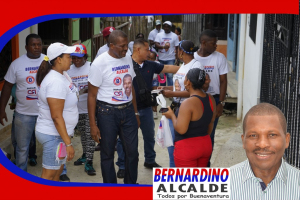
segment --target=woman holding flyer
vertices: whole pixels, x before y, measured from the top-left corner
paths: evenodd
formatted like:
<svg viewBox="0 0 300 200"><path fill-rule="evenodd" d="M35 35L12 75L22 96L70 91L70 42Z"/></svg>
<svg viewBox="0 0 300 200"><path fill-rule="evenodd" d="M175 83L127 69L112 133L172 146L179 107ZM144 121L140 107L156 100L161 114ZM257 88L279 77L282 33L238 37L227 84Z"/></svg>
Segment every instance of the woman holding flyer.
<svg viewBox="0 0 300 200"><path fill-rule="evenodd" d="M203 87L206 81L206 75L205 71L198 68L194 68L189 70L185 78L184 83L185 88L189 94L191 96L183 101L175 113L170 109L166 112L162 114L172 120L175 131L175 141L174 158L176 167L206 167L212 152L212 148L210 136L209 136L213 128L214 120L216 116L216 104L214 99L211 95L204 92Z"/></svg>
<svg viewBox="0 0 300 200"><path fill-rule="evenodd" d="M50 180L59 181L59 177L63 169L63 164L73 159L74 155L74 149L71 142L70 135L72 135L75 127L78 121L78 110L77 106L78 98L78 91L71 79L66 72L70 68L71 62L71 58L70 54L75 52L76 47L69 47L60 43L52 43L47 50L47 56L44 57L44 60L39 67L36 78L37 84L39 88L38 95L38 99L39 113L36 126L36 137L43 146L42 173L41 178Z"/></svg>
<svg viewBox="0 0 300 200"><path fill-rule="evenodd" d="M184 40L179 43L178 57L183 63L177 72L173 77L173 83L176 83L172 86L161 86L157 88L159 89L163 89L162 93L165 97L170 98L168 97L173 97L173 101L172 102L171 107L174 111L175 112L183 101L190 96L189 92L185 90L184 80L188 71L193 68L203 69L203 67L199 62L194 59L194 54L198 49L198 47L195 47L193 42L192 42L188 40ZM175 167L174 159L173 154L174 150L174 146L173 146L168 147L168 148L170 163L170 167ZM175 139L175 135L172 120L169 120L169 124L173 140Z"/></svg>

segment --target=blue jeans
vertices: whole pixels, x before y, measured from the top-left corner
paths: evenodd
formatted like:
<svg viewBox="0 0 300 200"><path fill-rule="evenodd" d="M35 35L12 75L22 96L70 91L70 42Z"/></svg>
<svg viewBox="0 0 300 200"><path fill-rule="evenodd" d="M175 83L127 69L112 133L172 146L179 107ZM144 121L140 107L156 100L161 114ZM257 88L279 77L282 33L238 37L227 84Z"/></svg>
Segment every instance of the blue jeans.
<svg viewBox="0 0 300 200"><path fill-rule="evenodd" d="M214 125L213 129L210 135L211 140L212 144L212 149L213 151L214 143L215 131L218 123L219 117L217 118L215 118ZM218 97L214 97L216 104L217 106L219 102L219 98ZM211 164L209 159L208 166L209 168ZM210 158L211 160L211 157Z"/></svg>
<svg viewBox="0 0 300 200"><path fill-rule="evenodd" d="M17 145L16 146L16 165L21 169L25 171L27 171L27 163L30 143L34 133L37 117L37 116L24 115L17 112L15 112L14 125L14 134Z"/></svg>
<svg viewBox="0 0 300 200"><path fill-rule="evenodd" d="M168 85L169 86L173 86L173 74L171 73L166 73L167 82L160 85L162 86L166 86L166 84L167 83ZM175 59L173 60L166 60L168 61L159 60L160 63L164 65L174 65L175 61Z"/></svg>
<svg viewBox="0 0 300 200"><path fill-rule="evenodd" d="M113 107L107 105L98 101L97 102L97 113L96 111L97 124L99 128L101 136L100 142L101 144L101 150L100 154L102 175L104 183L117 183L116 174L114 164L114 147L118 134L123 144L123 147L125 151L125 170L124 183L131 184L135 184L137 180L138 166L138 126L136 118L134 109L132 104L124 108L120 109Z"/></svg>
<svg viewBox="0 0 300 200"><path fill-rule="evenodd" d="M155 139L154 140L155 134L155 129L154 131L155 125L153 115L152 107L150 107L143 109L139 110L140 118L140 127L142 131L144 143L144 152L145 162L148 163L153 163L155 162L156 152L154 151ZM117 144L118 162L117 160L116 165L118 165L120 169L125 169L124 161L124 154L123 147L121 141L119 137Z"/></svg>
<svg viewBox="0 0 300 200"><path fill-rule="evenodd" d="M169 146L171 147L167 147L169 155L169 164L170 166L168 167L175 167L174 156L174 146ZM170 119L169 118L169 123L171 134L172 134L173 142L174 144L175 136L175 132L172 120Z"/></svg>
<svg viewBox="0 0 300 200"><path fill-rule="evenodd" d="M66 164L64 164L63 170L61 174L62 175L67 174L67 171Z"/></svg>
<svg viewBox="0 0 300 200"><path fill-rule="evenodd" d="M29 149L29 158L35 158L35 159L37 158L36 153L36 141L35 132L34 132L31 139ZM14 149L14 158L16 158L16 148L17 144L15 136L15 129L14 120L15 116L13 115L12 125L11 132L11 139L12 145Z"/></svg>

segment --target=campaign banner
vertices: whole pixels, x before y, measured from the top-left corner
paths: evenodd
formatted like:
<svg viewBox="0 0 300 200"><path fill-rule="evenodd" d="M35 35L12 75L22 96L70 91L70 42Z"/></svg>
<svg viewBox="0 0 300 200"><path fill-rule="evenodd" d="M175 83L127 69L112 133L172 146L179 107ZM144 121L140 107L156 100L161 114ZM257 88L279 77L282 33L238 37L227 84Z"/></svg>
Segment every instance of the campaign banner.
<svg viewBox="0 0 300 200"><path fill-rule="evenodd" d="M153 199L158 200L165 199L230 199L230 177L229 179L230 169L228 168L155 168L153 171Z"/></svg>

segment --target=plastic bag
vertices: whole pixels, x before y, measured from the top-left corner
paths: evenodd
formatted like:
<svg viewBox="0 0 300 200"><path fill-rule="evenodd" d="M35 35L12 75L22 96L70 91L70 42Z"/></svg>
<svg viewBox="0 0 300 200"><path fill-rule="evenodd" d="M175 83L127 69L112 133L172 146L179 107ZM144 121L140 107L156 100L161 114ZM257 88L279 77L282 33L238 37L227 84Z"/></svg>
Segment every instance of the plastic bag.
<svg viewBox="0 0 300 200"><path fill-rule="evenodd" d="M169 124L169 123L168 119L164 116L163 115L160 121L160 124L157 132L156 137L155 139L157 143L160 147L165 148L171 146L173 146L173 140L170 129Z"/></svg>

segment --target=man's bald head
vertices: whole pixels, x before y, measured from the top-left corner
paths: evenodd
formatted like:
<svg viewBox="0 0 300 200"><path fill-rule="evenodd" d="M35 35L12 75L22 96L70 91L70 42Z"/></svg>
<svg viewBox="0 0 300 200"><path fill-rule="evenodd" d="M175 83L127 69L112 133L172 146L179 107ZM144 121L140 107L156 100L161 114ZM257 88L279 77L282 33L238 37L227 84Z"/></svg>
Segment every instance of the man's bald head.
<svg viewBox="0 0 300 200"><path fill-rule="evenodd" d="M120 30L115 30L111 32L108 39L108 43L111 43L115 45L118 43L118 38L126 38L128 37L126 33Z"/></svg>
<svg viewBox="0 0 300 200"><path fill-rule="evenodd" d="M247 113L244 118L243 125L243 134L245 134L245 131L248 117L251 116L260 116L275 115L277 116L285 134L287 133L287 124L286 119L284 115L280 109L273 105L268 103L260 103L260 104L253 106Z"/></svg>

